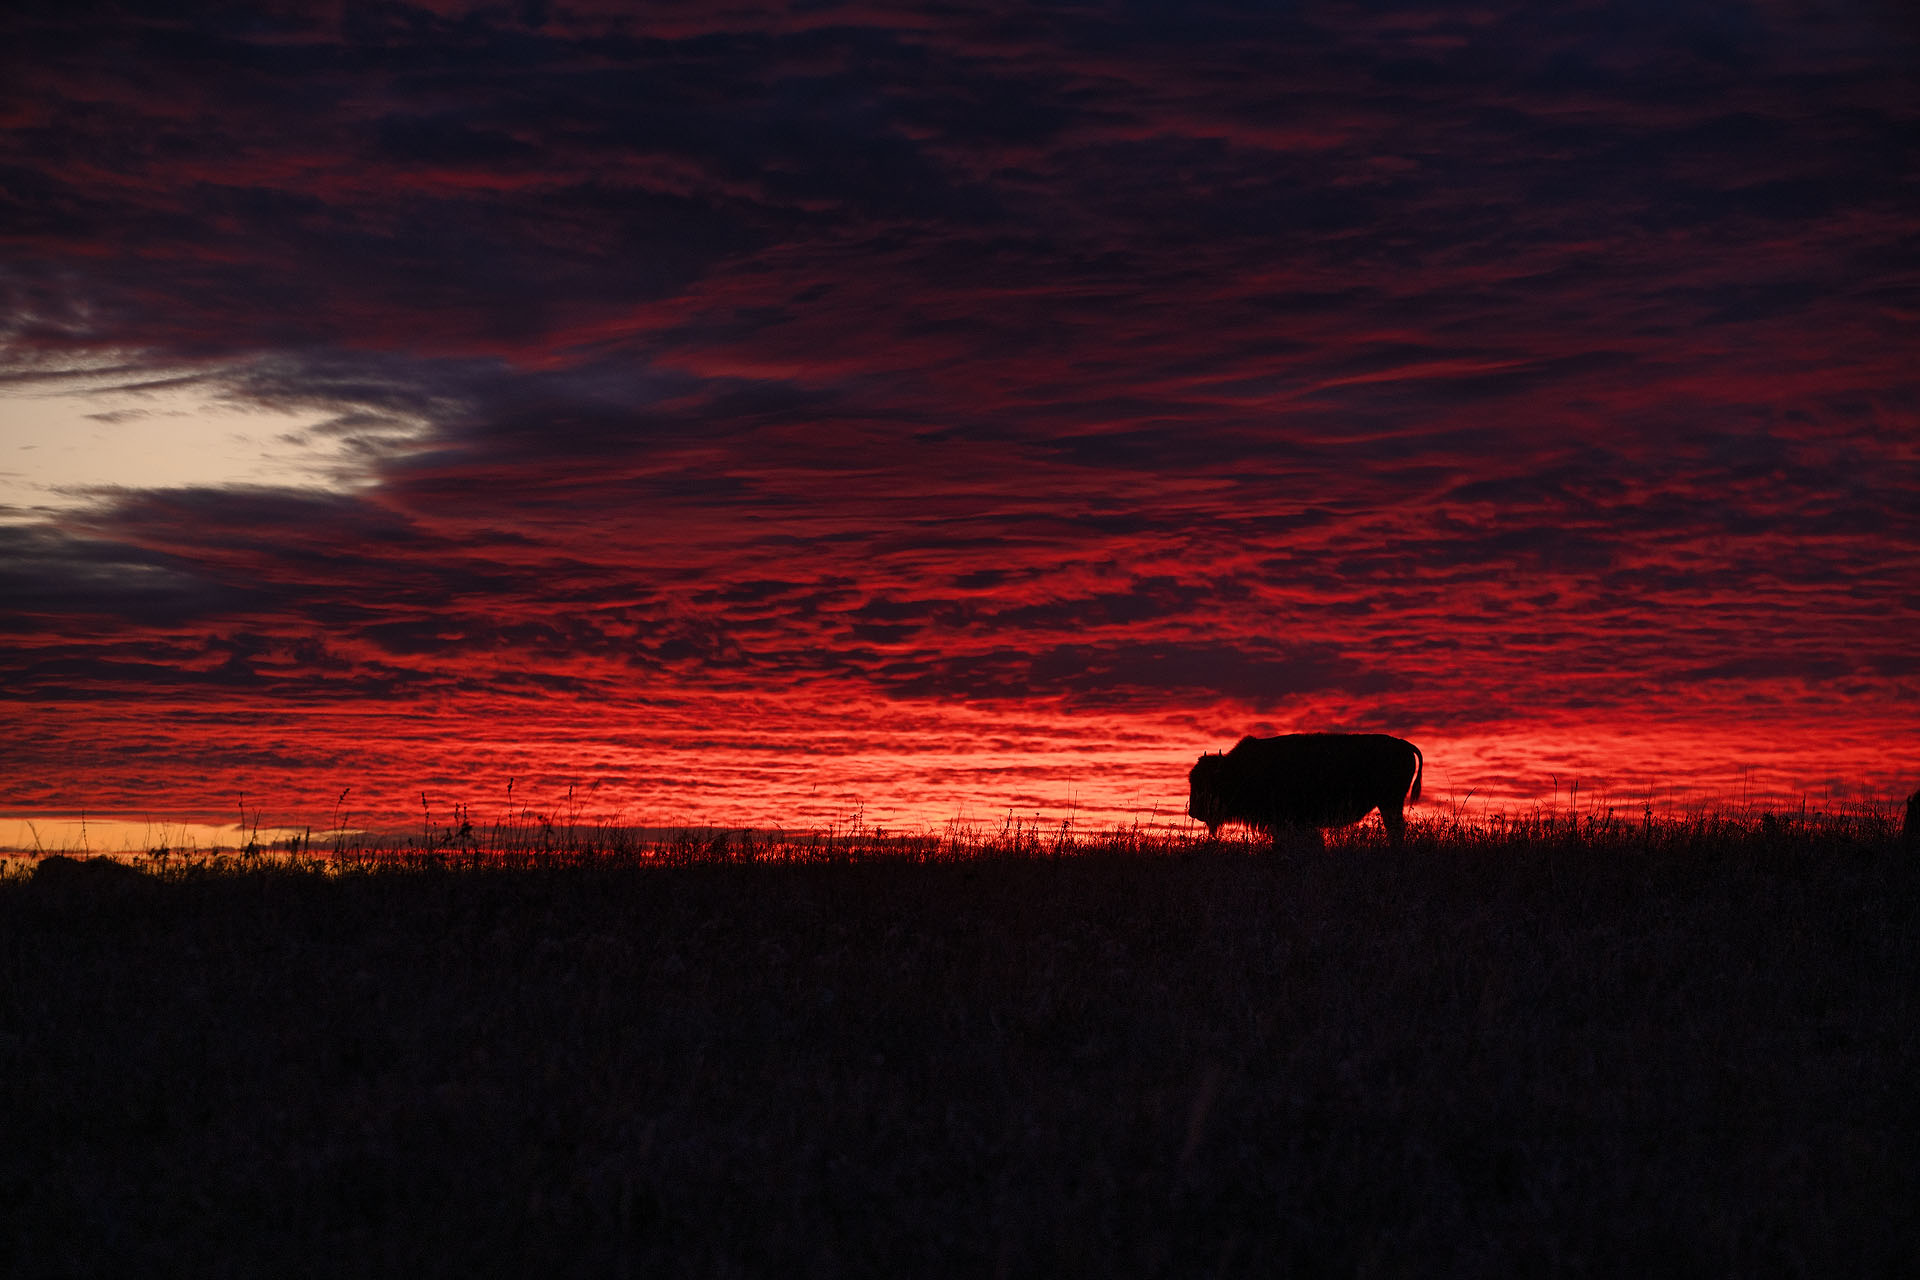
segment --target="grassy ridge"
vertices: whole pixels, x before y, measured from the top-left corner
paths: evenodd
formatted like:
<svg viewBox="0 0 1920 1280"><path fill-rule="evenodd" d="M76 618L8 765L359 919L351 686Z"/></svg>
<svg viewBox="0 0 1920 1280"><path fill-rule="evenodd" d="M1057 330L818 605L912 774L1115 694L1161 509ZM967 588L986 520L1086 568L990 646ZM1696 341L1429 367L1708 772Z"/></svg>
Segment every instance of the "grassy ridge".
<svg viewBox="0 0 1920 1280"><path fill-rule="evenodd" d="M1352 836L1320 851L1190 847L1133 838L1062 850L874 843L807 855L735 842L529 856L365 854L356 862L206 867L99 883L0 881L0 1270L17 1277L139 1271L203 1275L526 1272L561 1274L1233 1274L1469 1271L1899 1274L1920 1251L1920 869L1882 823L1772 820L1423 827L1401 852Z"/></svg>

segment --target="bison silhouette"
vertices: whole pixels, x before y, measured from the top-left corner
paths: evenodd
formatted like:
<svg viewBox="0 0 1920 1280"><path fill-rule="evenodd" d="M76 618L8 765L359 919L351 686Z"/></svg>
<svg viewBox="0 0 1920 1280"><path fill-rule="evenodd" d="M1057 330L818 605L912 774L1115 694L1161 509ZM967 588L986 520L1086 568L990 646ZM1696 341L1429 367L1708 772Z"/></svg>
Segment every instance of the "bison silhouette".
<svg viewBox="0 0 1920 1280"><path fill-rule="evenodd" d="M149 877L135 867L106 856L73 857L61 854L45 856L37 864L32 875L32 884L41 891L59 894L113 893L149 882Z"/></svg>
<svg viewBox="0 0 1920 1280"><path fill-rule="evenodd" d="M1393 844L1400 844L1404 831L1403 802L1419 800L1424 760L1417 746L1393 736L1315 733L1264 738L1246 737L1228 752L1202 755L1190 772L1189 816L1206 823L1212 835L1226 822L1242 822L1274 839L1288 829L1319 830L1356 823L1377 807Z"/></svg>

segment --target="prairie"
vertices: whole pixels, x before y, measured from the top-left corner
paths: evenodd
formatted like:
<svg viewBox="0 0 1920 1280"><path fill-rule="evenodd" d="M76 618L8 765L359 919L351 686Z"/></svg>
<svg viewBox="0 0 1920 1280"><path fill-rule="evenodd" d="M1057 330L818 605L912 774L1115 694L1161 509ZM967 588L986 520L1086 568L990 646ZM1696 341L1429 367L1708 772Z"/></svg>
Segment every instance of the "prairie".
<svg viewBox="0 0 1920 1280"><path fill-rule="evenodd" d="M1920 1254L1920 867L1883 816L1864 814L1414 823L1403 850L1357 828L1314 850L1156 836L903 838L858 833L823 842L694 835L648 843L583 835L500 848L473 834L323 857L160 859L139 874L0 878L0 1271L15 1277L118 1274L984 1275L1555 1274L1899 1274Z"/></svg>

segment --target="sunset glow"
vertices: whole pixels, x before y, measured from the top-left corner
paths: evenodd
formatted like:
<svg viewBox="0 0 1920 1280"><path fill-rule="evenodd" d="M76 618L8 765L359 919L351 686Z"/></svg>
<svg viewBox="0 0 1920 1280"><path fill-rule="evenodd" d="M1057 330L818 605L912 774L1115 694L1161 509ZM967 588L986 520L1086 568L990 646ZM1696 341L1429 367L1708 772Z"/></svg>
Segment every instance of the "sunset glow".
<svg viewBox="0 0 1920 1280"><path fill-rule="evenodd" d="M1785 4L1494 6L1133 7L605 4L249 7L219 18L54 5L1 19L0 238L0 842L25 821L401 829L462 805L651 827L1183 822L1187 767L1247 733L1392 732L1426 752L1425 811L1574 803L1642 807L1890 803L1920 780L1920 46L1886 6L1844 6L1822 19Z"/></svg>

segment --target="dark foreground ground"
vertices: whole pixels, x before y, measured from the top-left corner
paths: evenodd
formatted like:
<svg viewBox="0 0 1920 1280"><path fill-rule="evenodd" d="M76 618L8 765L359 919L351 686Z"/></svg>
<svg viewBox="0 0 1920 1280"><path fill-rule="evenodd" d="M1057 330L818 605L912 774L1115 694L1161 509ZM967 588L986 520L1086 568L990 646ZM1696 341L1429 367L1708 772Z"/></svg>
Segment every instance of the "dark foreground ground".
<svg viewBox="0 0 1920 1280"><path fill-rule="evenodd" d="M1410 849L1119 851L939 864L884 860L821 865L565 865L541 869L203 872L122 884L0 883L0 1274L50 1275L879 1275L1910 1274L1920 1240L1920 867L1887 836L1772 823L1608 835L1429 834Z"/></svg>

